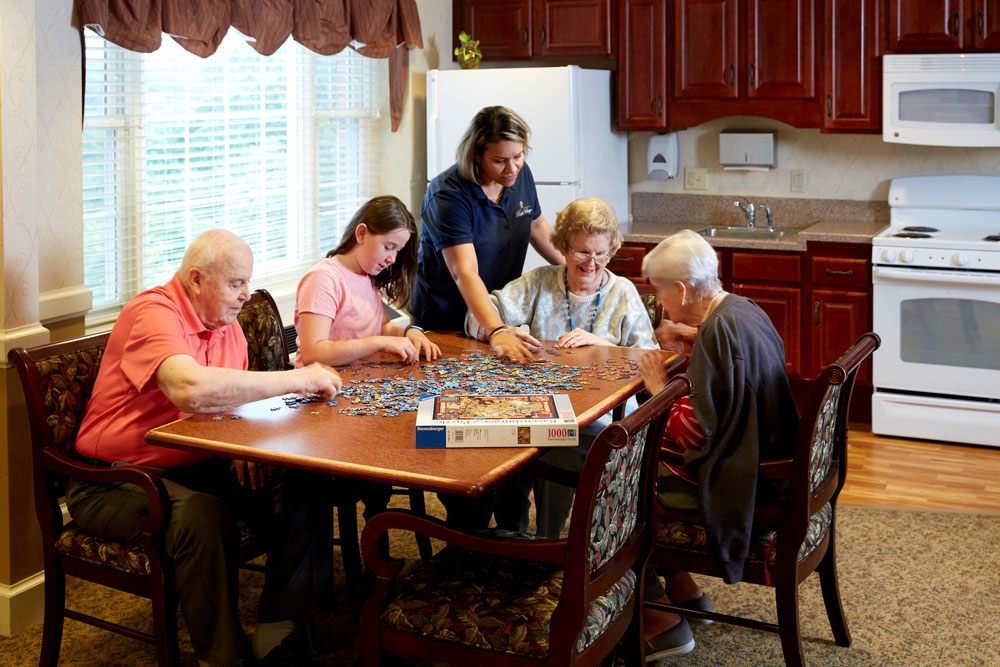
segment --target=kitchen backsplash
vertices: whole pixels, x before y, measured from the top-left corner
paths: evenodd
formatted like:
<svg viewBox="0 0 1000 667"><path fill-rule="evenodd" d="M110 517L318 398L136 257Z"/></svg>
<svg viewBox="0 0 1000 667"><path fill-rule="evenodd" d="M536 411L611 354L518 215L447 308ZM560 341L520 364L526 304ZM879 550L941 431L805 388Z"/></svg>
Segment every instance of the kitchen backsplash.
<svg viewBox="0 0 1000 667"><path fill-rule="evenodd" d="M651 181L647 175L646 154L650 133L633 133L629 135L629 180L631 193L682 193L696 196L713 195L745 195L753 200L768 197L850 200L886 201L890 179L901 176L960 173L979 174L1000 174L1000 148L946 148L883 143L880 135L843 134L824 134L816 130L795 129L776 121L753 117L728 117L679 132L680 168L677 178L665 181ZM719 164L719 131L741 129L777 131L776 146L777 167L768 171L724 171ZM707 168L708 182L706 191L684 190L684 167ZM802 169L805 175L803 193L791 193L791 170Z"/></svg>
<svg viewBox="0 0 1000 667"><path fill-rule="evenodd" d="M632 192L631 200L633 229L646 223L658 223L668 225L682 225L697 228L710 224L739 226L745 224L743 212L733 205L735 197L731 195L701 195L668 193ZM765 195L748 197L756 206L756 222L758 226L766 227L766 217L762 204L771 206L775 228L802 228L818 222L842 222L867 226L872 223L888 224L889 208L886 201L867 201L773 197Z"/></svg>

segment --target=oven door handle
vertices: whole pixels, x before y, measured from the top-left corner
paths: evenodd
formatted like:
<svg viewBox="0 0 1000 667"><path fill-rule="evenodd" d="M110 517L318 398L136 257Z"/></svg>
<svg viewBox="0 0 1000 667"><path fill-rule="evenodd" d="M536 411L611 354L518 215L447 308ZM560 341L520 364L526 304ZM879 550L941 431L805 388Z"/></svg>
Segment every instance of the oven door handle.
<svg viewBox="0 0 1000 667"><path fill-rule="evenodd" d="M912 269L897 269L881 267L873 267L873 283L919 283L931 286L953 285L974 286L972 287L1000 286L1000 275L957 271L939 271Z"/></svg>

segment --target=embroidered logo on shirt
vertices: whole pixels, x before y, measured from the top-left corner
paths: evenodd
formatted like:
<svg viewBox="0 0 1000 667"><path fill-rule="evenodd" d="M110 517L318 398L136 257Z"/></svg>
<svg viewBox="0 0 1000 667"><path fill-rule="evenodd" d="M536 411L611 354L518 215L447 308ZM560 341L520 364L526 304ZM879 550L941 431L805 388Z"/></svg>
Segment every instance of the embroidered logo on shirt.
<svg viewBox="0 0 1000 667"><path fill-rule="evenodd" d="M530 215L532 213L533 207L524 203L524 202L519 200L517 209L515 213L515 217L522 217L526 215Z"/></svg>

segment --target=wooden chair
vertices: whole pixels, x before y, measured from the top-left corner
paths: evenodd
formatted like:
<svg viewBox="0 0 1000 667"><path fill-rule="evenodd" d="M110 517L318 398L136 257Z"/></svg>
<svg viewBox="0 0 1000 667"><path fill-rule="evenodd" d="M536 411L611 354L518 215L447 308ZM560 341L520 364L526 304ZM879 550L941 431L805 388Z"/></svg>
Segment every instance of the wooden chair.
<svg viewBox="0 0 1000 667"><path fill-rule="evenodd" d="M814 571L818 571L825 605L837 646L850 646L851 640L840 598L836 568L835 536L836 501L846 478L847 413L858 368L881 344L876 333L866 333L836 361L825 368L814 383L801 422L797 449L791 458L760 461L758 474L762 483L787 483L787 493L761 500L755 510L750 552L743 574L743 581L775 588L778 624L713 612L692 611L668 604L646 601L648 607L779 633L786 665L804 665L799 624L797 588ZM719 577L723 572L709 545L699 516L687 516L657 510L655 541L649 563L669 571L683 571Z"/></svg>
<svg viewBox="0 0 1000 667"><path fill-rule="evenodd" d="M377 516L366 526L362 536L362 552L376 576L375 589L361 613L362 665L378 665L383 650L462 665L597 665L609 655L624 636L629 657L637 664L641 659L640 617L642 568L651 544L653 489L659 443L669 405L691 388L686 376L679 376L633 413L605 428L593 442L581 473L567 539L532 539L485 533L466 533L447 527L442 521L397 510ZM428 560L415 561L404 568L402 562L384 557L378 550L379 537L394 529L423 533L449 544Z"/></svg>
<svg viewBox="0 0 1000 667"><path fill-rule="evenodd" d="M279 311L273 298L265 288L254 291L239 313L238 320L248 343L248 369L256 371L273 371L290 369L288 340ZM362 597L362 567L358 538L357 505L358 497L355 485L344 479L344 483L334 485L334 503L337 513L339 536L334 538L334 543L340 547L349 599L356 610L361 608ZM410 499L410 506L414 511L425 512L423 492L416 490L405 490ZM431 549L430 541L425 538L418 546L422 555L429 557Z"/></svg>
<svg viewBox="0 0 1000 667"><path fill-rule="evenodd" d="M91 465L75 456L75 438L89 400L109 334L100 334L28 349L16 348L7 357L17 370L25 396L31 439L35 508L41 529L45 574L44 623L39 665L57 665L64 618L70 618L156 645L157 664L174 666L179 662L177 634L176 599L172 565L164 550L163 539L169 513L166 490L156 473L138 466L107 467ZM60 503L70 478L110 484L133 483L149 496L149 514L138 519L142 538L141 545L131 545L98 538L84 533L71 521L64 523ZM153 606L153 635L64 607L66 574L147 598Z"/></svg>

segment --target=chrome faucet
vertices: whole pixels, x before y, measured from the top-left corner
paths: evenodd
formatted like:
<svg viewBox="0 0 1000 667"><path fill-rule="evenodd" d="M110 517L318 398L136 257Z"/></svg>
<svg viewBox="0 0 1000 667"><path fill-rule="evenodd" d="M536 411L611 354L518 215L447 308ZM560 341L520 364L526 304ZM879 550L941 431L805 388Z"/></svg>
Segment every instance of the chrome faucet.
<svg viewBox="0 0 1000 667"><path fill-rule="evenodd" d="M758 204L758 207L764 209L766 216L767 228L769 232L774 232L772 207L765 203L763 204Z"/></svg>
<svg viewBox="0 0 1000 667"><path fill-rule="evenodd" d="M753 203L744 197L738 196L736 200L733 202L733 206L741 209L744 213L746 226L750 229L755 229L755 207Z"/></svg>

